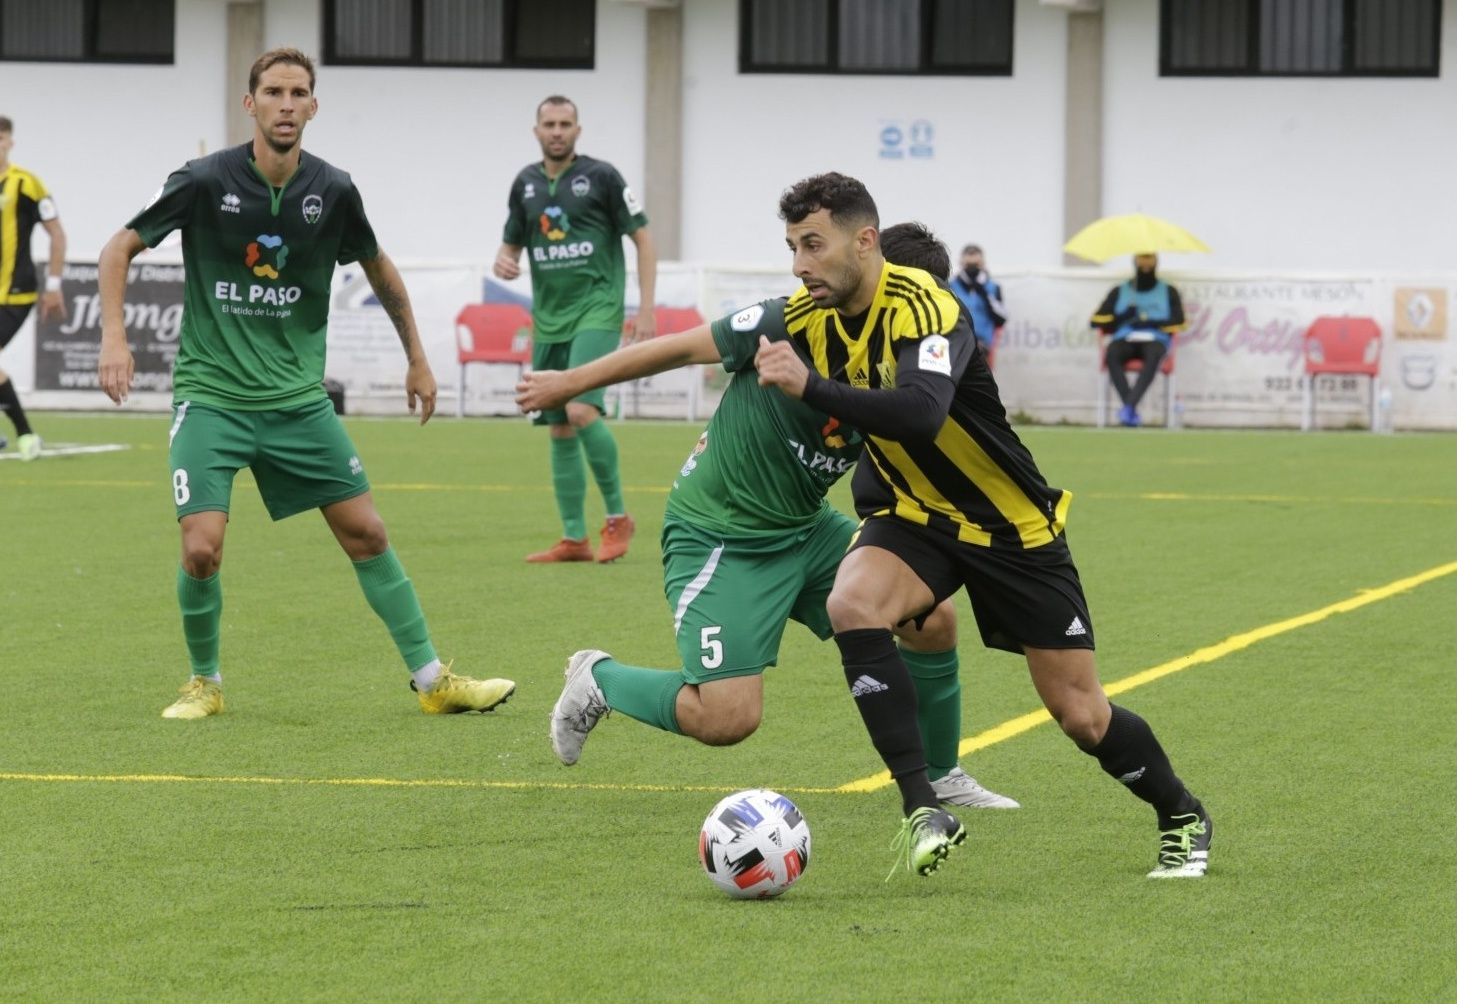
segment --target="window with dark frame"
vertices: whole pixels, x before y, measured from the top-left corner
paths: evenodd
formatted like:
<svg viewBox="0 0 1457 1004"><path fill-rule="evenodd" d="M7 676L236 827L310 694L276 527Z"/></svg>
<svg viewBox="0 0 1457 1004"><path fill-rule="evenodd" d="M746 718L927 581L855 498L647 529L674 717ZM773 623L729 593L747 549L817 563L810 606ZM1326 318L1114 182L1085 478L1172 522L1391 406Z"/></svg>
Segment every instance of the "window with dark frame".
<svg viewBox="0 0 1457 1004"><path fill-rule="evenodd" d="M1440 52L1442 0L1160 0L1160 76L1439 76Z"/></svg>
<svg viewBox="0 0 1457 1004"><path fill-rule="evenodd" d="M588 69L595 66L595 0L323 0L323 63L337 65Z"/></svg>
<svg viewBox="0 0 1457 1004"><path fill-rule="evenodd" d="M762 73L918 75L1012 75L1014 0L740 0L740 73Z"/></svg>
<svg viewBox="0 0 1457 1004"><path fill-rule="evenodd" d="M174 63L175 39L175 0L0 0L0 61L145 63L168 64Z"/></svg>

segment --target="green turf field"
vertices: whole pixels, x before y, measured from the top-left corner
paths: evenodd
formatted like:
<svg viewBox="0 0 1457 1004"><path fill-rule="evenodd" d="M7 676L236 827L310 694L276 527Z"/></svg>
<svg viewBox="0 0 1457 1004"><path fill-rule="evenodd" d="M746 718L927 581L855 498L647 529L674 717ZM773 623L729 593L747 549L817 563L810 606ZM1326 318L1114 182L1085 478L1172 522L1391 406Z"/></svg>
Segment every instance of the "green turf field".
<svg viewBox="0 0 1457 1004"><path fill-rule="evenodd" d="M466 674L512 676L520 689L491 716L421 716L395 653L320 517L270 524L246 474L238 479L223 571L226 715L192 724L158 717L187 673L174 593L177 542L166 461L167 417L36 416L48 443L130 443L129 451L0 463L0 998L21 1000L986 1001L1457 1001L1457 890L1452 615L1457 605L1457 440L1450 436L1030 429L1025 435L1049 480L1074 492L1069 535L1092 605L1106 684L1158 667L1168 672L1116 698L1147 717L1217 823L1209 876L1200 882L1147 882L1156 847L1153 816L1048 724L998 729L1038 707L1020 660L981 649L962 598L967 770L1025 805L1019 812L964 812L971 837L939 875L885 880L899 807L893 789L860 784L880 767L848 696L834 648L793 627L768 682L763 728L740 747L710 750L615 715L597 727L577 768L558 766L545 736L566 655L593 646L646 666L675 663L656 545L665 488L698 434L678 423L618 425L626 485L640 534L628 559L612 566L527 567L520 558L556 537L544 433L515 420L349 421L398 552L416 584L441 652ZM724 792L774 786L799 802L813 831L814 855L804 879L778 902L732 902L711 886L695 859L698 825Z"/></svg>

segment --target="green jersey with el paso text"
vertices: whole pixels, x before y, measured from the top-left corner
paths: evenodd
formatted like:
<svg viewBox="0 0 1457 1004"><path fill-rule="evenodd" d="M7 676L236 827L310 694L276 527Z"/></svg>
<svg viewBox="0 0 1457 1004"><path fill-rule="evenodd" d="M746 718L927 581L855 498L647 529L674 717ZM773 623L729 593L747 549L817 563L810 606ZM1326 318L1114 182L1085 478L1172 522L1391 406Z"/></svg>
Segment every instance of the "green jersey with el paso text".
<svg viewBox="0 0 1457 1004"><path fill-rule="evenodd" d="M620 331L624 323L625 258L621 239L649 223L639 202L612 164L579 154L558 178L549 180L541 162L522 169L511 186L503 242L524 248L531 267L533 338L540 343L565 342L581 331Z"/></svg>
<svg viewBox="0 0 1457 1004"><path fill-rule="evenodd" d="M667 505L668 515L726 536L752 536L795 529L813 521L828 504L824 498L836 481L853 467L862 447L859 433L773 387L760 387L753 363L761 333L772 341L786 340L783 299L765 301L713 322L710 328L726 369L734 374L714 415L672 486Z"/></svg>
<svg viewBox="0 0 1457 1004"><path fill-rule="evenodd" d="M287 409L327 396L322 386L331 282L335 265L376 257L378 248L359 195L348 174L305 152L295 173L276 190L261 175L253 159L251 142L191 161L171 175L153 201L127 224L152 248L174 229L181 229L185 271L185 297L179 347L174 370L174 402L191 401L237 410Z"/></svg>

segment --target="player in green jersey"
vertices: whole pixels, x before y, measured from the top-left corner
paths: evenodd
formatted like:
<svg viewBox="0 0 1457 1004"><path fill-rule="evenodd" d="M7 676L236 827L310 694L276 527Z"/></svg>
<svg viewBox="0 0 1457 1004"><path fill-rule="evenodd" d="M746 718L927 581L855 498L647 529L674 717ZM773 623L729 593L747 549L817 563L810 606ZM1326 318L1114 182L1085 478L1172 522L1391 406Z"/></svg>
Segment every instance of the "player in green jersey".
<svg viewBox="0 0 1457 1004"><path fill-rule="evenodd" d="M273 519L317 508L351 560L368 603L385 624L406 665L423 711L434 714L492 710L515 691L511 680L477 680L455 674L437 658L414 588L396 556L371 496L362 465L322 386L331 279L335 265L357 261L396 328L408 361L405 388L409 409L426 422L435 409L436 389L399 271L379 247L350 175L301 150L302 131L317 111L313 62L296 49L274 49L254 62L243 106L256 121L253 141L190 162L172 174L152 201L106 244L98 263L102 312L101 389L120 404L130 389L134 366L122 317L129 262L174 230L181 230L185 273L184 313L174 375L174 414L169 437L172 490L183 543L176 587L193 674L163 717L196 720L224 710L218 655L222 600L219 572L234 474L249 466Z"/></svg>
<svg viewBox="0 0 1457 1004"><path fill-rule="evenodd" d="M663 536L664 579L682 662L677 673L629 666L596 649L578 652L568 661L566 685L552 715L553 748L564 763L575 763L590 730L610 709L711 745L736 743L754 732L762 716L763 670L777 661L780 638L788 620L798 620L824 640L832 635L824 605L840 562L855 533L855 524L830 506L825 495L860 455L858 432L759 384L752 360L760 337L785 338L785 300L769 300L694 330L622 349L605 358L567 372L537 371L524 375L517 398L524 411L549 406L584 390L693 363L718 363L732 374L722 400L670 490ZM982 787L957 765L961 708L954 609L946 602L919 627L905 624L899 633L902 653L917 682L917 723L933 785L942 801L968 807L1017 808L1017 802Z"/></svg>
<svg viewBox="0 0 1457 1004"><path fill-rule="evenodd" d="M606 355L623 341L625 271L622 238L627 235L636 246L640 306L628 342L654 336L656 253L641 205L612 164L576 153L575 144L581 130L574 102L555 94L538 105L534 131L544 159L521 170L511 186L502 243L494 263L493 274L507 281L519 277L521 250L527 250L532 282L533 370L564 370ZM623 503L616 441L603 420L605 392L597 387L540 413L535 422L550 427L550 469L564 537L549 549L526 556L529 562L591 561L610 562L626 554L635 526ZM586 477L583 453L603 498L606 517L595 556L588 540L585 519Z"/></svg>

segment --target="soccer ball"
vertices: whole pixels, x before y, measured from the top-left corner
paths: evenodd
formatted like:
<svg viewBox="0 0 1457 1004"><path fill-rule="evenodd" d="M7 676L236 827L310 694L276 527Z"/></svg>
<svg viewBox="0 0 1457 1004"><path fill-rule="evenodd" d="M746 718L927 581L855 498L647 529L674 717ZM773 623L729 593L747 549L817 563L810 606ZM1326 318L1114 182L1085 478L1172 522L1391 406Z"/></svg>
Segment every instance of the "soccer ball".
<svg viewBox="0 0 1457 1004"><path fill-rule="evenodd" d="M711 810L700 831L699 856L705 870L714 883L731 897L743 899L765 899L780 895L793 885L809 864L811 838L807 823L792 801L779 793L764 789L748 789L725 797Z"/></svg>

